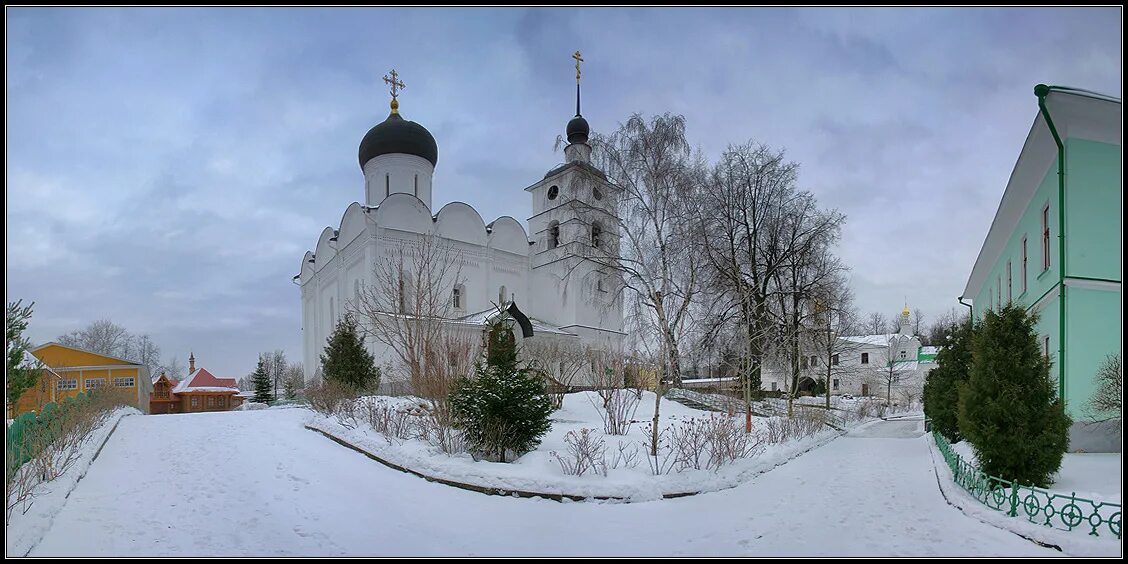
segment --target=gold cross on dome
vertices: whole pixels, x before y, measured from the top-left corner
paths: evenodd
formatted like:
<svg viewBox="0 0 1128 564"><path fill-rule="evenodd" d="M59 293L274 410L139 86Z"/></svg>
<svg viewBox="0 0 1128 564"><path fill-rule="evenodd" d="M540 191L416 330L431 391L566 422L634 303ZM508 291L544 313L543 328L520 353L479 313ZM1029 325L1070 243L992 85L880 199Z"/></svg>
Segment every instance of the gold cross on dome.
<svg viewBox="0 0 1128 564"><path fill-rule="evenodd" d="M580 70L580 63L584 61L579 50L573 54L572 58L576 60L576 76L577 82L579 84L581 71Z"/></svg>
<svg viewBox="0 0 1128 564"><path fill-rule="evenodd" d="M398 95L398 91L404 89L405 85L402 81L398 80L398 75L394 68L390 71L391 77L390 79L387 74L383 78L384 82L390 85L390 92L394 101Z"/></svg>

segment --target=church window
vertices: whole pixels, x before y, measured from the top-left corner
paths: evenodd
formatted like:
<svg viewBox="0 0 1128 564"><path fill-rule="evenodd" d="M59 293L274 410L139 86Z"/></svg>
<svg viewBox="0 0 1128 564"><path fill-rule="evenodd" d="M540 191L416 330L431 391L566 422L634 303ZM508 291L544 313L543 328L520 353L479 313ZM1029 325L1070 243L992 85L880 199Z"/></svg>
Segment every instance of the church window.
<svg viewBox="0 0 1128 564"><path fill-rule="evenodd" d="M1027 236L1024 234L1021 247L1021 267L1020 265L1021 289L1022 293L1025 293L1027 289L1027 262L1028 258L1027 251Z"/></svg>
<svg viewBox="0 0 1128 564"><path fill-rule="evenodd" d="M832 382L833 386L833 390L838 390L839 388L840 383L839 379L833 379Z"/></svg>
<svg viewBox="0 0 1128 564"><path fill-rule="evenodd" d="M498 301L498 305L503 305L506 300L506 288L504 285L499 288Z"/></svg>
<svg viewBox="0 0 1128 564"><path fill-rule="evenodd" d="M1049 336L1044 336L1042 346L1043 344L1043 356L1048 359L1049 358L1050 342Z"/></svg>
<svg viewBox="0 0 1128 564"><path fill-rule="evenodd" d="M354 300L359 307L360 297L360 279L354 281Z"/></svg>
<svg viewBox="0 0 1128 564"><path fill-rule="evenodd" d="M907 355L906 351L903 350L899 352L900 358L902 360L906 359Z"/></svg>
<svg viewBox="0 0 1128 564"><path fill-rule="evenodd" d="M335 319L334 298L330 297L329 302L329 310L330 324L335 326L336 322Z"/></svg>
<svg viewBox="0 0 1128 564"><path fill-rule="evenodd" d="M465 296L465 290L464 286L460 284L455 286L452 293L452 305L455 310L464 310L465 306L464 302Z"/></svg>
<svg viewBox="0 0 1128 564"><path fill-rule="evenodd" d="M597 291L603 292L607 291L604 285L604 281L602 277L598 277L596 283L596 287Z"/></svg>
<svg viewBox="0 0 1128 564"><path fill-rule="evenodd" d="M998 309L1002 309L1002 296L1001 273L997 277L997 286L998 290L997 299L997 305Z"/></svg>
<svg viewBox="0 0 1128 564"><path fill-rule="evenodd" d="M554 200L558 197L559 190L558 186L554 185L548 189L547 196L548 200Z"/></svg>
<svg viewBox="0 0 1128 564"><path fill-rule="evenodd" d="M771 382L771 391L777 391L777 382Z"/></svg>
<svg viewBox="0 0 1128 564"><path fill-rule="evenodd" d="M386 197L390 196L390 175L386 173L385 178Z"/></svg>
<svg viewBox="0 0 1128 564"><path fill-rule="evenodd" d="M1008 302L1012 301L1012 267L1011 262L1012 261L1008 260L1007 265L1007 294Z"/></svg>
<svg viewBox="0 0 1128 564"><path fill-rule="evenodd" d="M549 223L548 237L548 248L553 249L559 247L559 222L555 220Z"/></svg>
<svg viewBox="0 0 1128 564"><path fill-rule="evenodd" d="M861 364L868 364L869 362L869 353L861 353Z"/></svg>
<svg viewBox="0 0 1128 564"><path fill-rule="evenodd" d="M418 174L415 174L414 179L414 194L417 198L418 196Z"/></svg>
<svg viewBox="0 0 1128 564"><path fill-rule="evenodd" d="M838 354L834 354L833 356L832 354L832 365L836 365L835 366L839 365L839 356Z"/></svg>
<svg viewBox="0 0 1128 564"><path fill-rule="evenodd" d="M591 241L592 247L596 248L600 248L600 240L602 232L602 227L598 222L594 222L592 226L591 231Z"/></svg>
<svg viewBox="0 0 1128 564"><path fill-rule="evenodd" d="M1041 227L1042 229L1042 267L1043 271L1048 270L1050 263L1050 242L1049 219L1049 204L1046 204L1042 211Z"/></svg>
<svg viewBox="0 0 1128 564"><path fill-rule="evenodd" d="M596 187L593 187L593 195L594 199L598 201L602 199L602 194L600 190Z"/></svg>

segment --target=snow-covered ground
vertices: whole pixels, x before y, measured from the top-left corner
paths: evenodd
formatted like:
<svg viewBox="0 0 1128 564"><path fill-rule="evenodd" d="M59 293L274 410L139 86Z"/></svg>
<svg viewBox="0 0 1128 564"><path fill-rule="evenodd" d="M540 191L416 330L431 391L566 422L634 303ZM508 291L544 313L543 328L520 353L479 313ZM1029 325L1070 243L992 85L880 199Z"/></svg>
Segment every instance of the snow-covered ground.
<svg viewBox="0 0 1128 564"><path fill-rule="evenodd" d="M863 434L896 434L907 438L842 437L732 489L683 498L639 503L573 503L491 496L453 488L392 470L302 427L309 413L298 408L125 418L32 556L804 556L1052 556L1061 554L970 518L945 503L936 486L925 436L915 428L889 433L867 427Z"/></svg>
<svg viewBox="0 0 1128 564"><path fill-rule="evenodd" d="M939 476L939 484L949 501L970 517L1046 544L1059 547L1067 555L1089 557L1122 556L1122 541L1108 531L1109 524L1100 525L1100 536L1089 535L1090 530L1084 523L1072 531L1061 528L1057 518L1053 519L1055 526L1046 526L1040 522L1031 522L1022 515L1013 517L984 505L968 492L954 482L952 474L935 442L930 439L928 444ZM1073 483L1092 479L1102 491L1117 492L1115 501L1111 496L1103 498L1109 502L1119 503L1120 464L1110 467L1108 456L1094 464L1101 467L1094 473L1093 460L1082 460L1080 466L1074 463L1076 455L1066 454L1063 464L1063 474L1059 473L1058 480L1049 490L1069 496L1069 492L1062 492L1061 483ZM952 445L954 450L967 461L974 464L975 458L970 445L964 442ZM1112 487L1109 475L1100 478L1094 475L1102 472L1110 474L1116 485ZM1081 503L1080 508L1083 513L1091 506Z"/></svg>
<svg viewBox="0 0 1128 564"><path fill-rule="evenodd" d="M645 425L653 418L654 394L645 391L632 420L638 421L626 436L604 435L600 412L601 398L594 392L580 392L566 395L561 409L552 414L552 428L537 449L510 463L474 461L469 454L447 455L421 440L390 441L380 434L364 428L348 429L340 425L334 417L312 416L309 425L328 432L388 461L430 476L473 485L504 489L588 497L629 498L636 501L659 499L664 495L719 490L732 487L797 455L832 440L839 433L828 427L808 437L780 444L767 445L767 419L754 417L754 430L764 443L764 448L755 456L726 465L718 470L695 469L654 475L644 455L649 439ZM582 476L566 475L552 453L567 457L566 434L583 428L595 429L604 441L609 461L618 454L620 445L629 452L635 452L637 463L632 467L609 468L606 476L589 472ZM693 418L726 416L697 410L663 398L660 412L663 429ZM407 398L378 397L381 402L411 404ZM743 418L736 417L736 424L743 429Z"/></svg>
<svg viewBox="0 0 1128 564"><path fill-rule="evenodd" d="M21 511L23 507L15 509L5 531L6 553L10 557L24 556L42 537L51 526L52 522L67 502L67 498L87 472L95 455L115 426L123 417L141 415L140 411L133 407L124 407L117 410L99 427L93 430L82 445L78 458L67 471L54 480L37 485L32 503L26 512Z"/></svg>
<svg viewBox="0 0 1128 564"><path fill-rule="evenodd" d="M1047 490L1066 496L1074 495L1091 500L1120 504L1122 499L1121 460L1121 453L1067 453L1063 456L1062 465L1055 477L1052 486ZM952 445L953 450L971 464L976 464L976 458L970 444L966 440Z"/></svg>

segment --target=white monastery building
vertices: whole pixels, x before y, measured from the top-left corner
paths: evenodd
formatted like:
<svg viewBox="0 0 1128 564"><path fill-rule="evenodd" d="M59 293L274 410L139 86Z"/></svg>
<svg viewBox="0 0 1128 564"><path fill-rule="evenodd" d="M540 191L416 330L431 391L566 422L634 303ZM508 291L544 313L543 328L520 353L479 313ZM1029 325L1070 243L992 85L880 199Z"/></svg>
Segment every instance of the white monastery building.
<svg viewBox="0 0 1128 564"><path fill-rule="evenodd" d="M826 381L832 395L876 396L884 398L888 395L891 401L906 404L920 400L925 378L930 370L936 367L935 359L940 347L922 346L919 336L914 335L911 326L909 309L906 304L899 321L899 331L895 333L870 335L835 336L833 349L828 359L826 347L806 346L800 358L800 375L796 391L801 392L810 391L819 379ZM778 365L764 366L761 381L762 390L790 392L790 370Z"/></svg>
<svg viewBox="0 0 1128 564"><path fill-rule="evenodd" d="M579 61L577 52L577 113L566 126L565 161L524 189L531 205L526 223L505 215L487 223L471 205L463 202L436 203L432 200L433 174L439 162L438 143L424 126L404 118L398 111L397 91L403 87L394 70L384 81L391 84L391 113L363 136L359 146L359 166L363 175L363 200L347 205L338 226L325 227L312 252L306 252L295 280L301 285L303 360L309 376L314 376L327 340L339 320L360 303L362 295L388 279L379 275L380 267L430 244L455 251L448 259L457 274L442 291L446 305L444 319L453 326L482 328L490 316L503 309L519 322L518 339L553 339L606 350L620 346L623 335L623 302L616 292L621 279L592 258L617 252L618 240L613 214L619 190L590 164L589 125L579 112ZM398 358L388 346L369 335L365 342L381 367L394 369ZM410 297L401 299L399 314L410 315ZM415 274L409 271L401 275L410 281ZM403 268L410 271L412 260L406 260Z"/></svg>

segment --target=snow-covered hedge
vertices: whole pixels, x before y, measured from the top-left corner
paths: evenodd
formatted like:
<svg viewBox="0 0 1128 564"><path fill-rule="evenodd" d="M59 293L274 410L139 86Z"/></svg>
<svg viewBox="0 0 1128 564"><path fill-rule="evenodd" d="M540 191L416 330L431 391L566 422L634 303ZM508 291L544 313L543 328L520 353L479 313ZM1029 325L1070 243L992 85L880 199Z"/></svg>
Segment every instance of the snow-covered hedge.
<svg viewBox="0 0 1128 564"><path fill-rule="evenodd" d="M824 425L814 426L812 434L769 445L769 425L782 425L767 418L755 418L753 437L743 441L744 418L703 412L663 399L660 410L662 431L658 456L649 455L650 434L646 428L653 416L655 396L644 391L630 432L622 437L603 433L602 400L594 391L567 394L562 408L552 415L552 427L539 447L510 463L476 461L467 453L444 454L420 429L419 421L425 420L426 402L413 398L373 397L358 403L351 413L332 415L312 413L307 424L346 441L390 463L430 476L480 487L588 497L606 497L639 500L661 499L664 495L713 491L733 487L802 453L834 439L839 433ZM586 463L588 470L579 472L569 466Z"/></svg>

